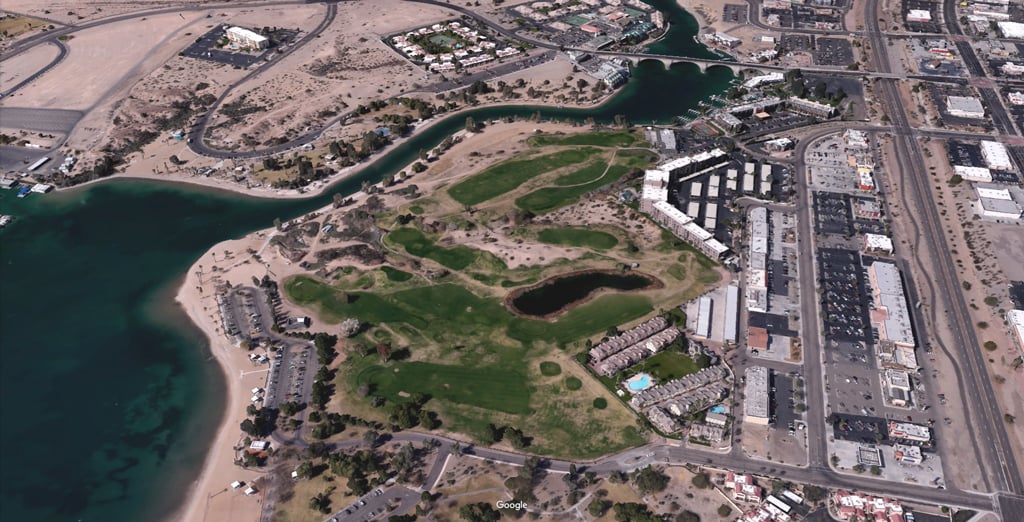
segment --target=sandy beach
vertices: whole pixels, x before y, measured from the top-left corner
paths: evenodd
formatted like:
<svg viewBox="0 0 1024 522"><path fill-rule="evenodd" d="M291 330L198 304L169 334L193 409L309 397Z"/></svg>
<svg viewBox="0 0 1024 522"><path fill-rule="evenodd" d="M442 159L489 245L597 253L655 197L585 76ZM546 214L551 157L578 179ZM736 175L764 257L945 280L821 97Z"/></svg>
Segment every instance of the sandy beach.
<svg viewBox="0 0 1024 522"><path fill-rule="evenodd" d="M244 251L243 243L258 243L258 240L243 239L222 242L201 257L190 269L175 298L198 327L208 336L211 353L224 372L226 384L226 409L206 457L202 471L187 493L187 499L180 511L169 519L192 522L209 521L258 521L263 495L259 480L266 470L245 469L234 464L236 449L245 437L238 426L246 417L246 408L249 404L250 390L255 387L265 387L267 366L255 366L247 357L247 352L231 344L221 332L214 293L214 280L229 281L233 284L242 284L253 275L264 273L262 266L232 256L220 255L226 251ZM244 488L232 489L229 484L239 480L248 485L255 485L259 493L249 496L243 493ZM222 279L211 271L217 265L230 267L230 277ZM221 262L213 263L214 256Z"/></svg>

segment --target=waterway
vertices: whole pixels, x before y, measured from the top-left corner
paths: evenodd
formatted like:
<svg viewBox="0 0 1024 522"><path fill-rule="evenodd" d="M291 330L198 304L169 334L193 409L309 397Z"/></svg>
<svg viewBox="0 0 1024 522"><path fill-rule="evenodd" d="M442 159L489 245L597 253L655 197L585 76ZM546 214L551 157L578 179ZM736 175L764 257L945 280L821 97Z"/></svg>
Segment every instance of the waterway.
<svg viewBox="0 0 1024 522"><path fill-rule="evenodd" d="M537 317L549 316L586 300L593 293L604 288L625 291L637 290L651 286L655 282L646 276L635 274L623 274L594 271L580 273L566 274L545 282L535 288L528 289L512 299L510 303L515 310L525 315Z"/></svg>
<svg viewBox="0 0 1024 522"><path fill-rule="evenodd" d="M172 300L187 267L215 243L270 226L275 216L286 220L330 203L333 193L353 194L364 180L377 180L408 165L421 149L430 149L449 134L462 128L467 115L480 121L509 116L527 117L539 110L530 106L479 109L437 124L398 147L357 176L337 183L322 195L308 200L270 201L183 185L117 179L61 193L17 199L13 191L0 191L0 213L16 215L16 221L0 233L0 442L5 451L0 472L0 519L32 521L139 521L160 519L181 504L187 486L194 480L222 412L225 384L201 334ZM726 88L733 75L725 68L713 68L704 76L694 66L678 65L666 71L659 62L647 61L635 69L633 79L606 105L594 110L540 109L543 118L610 121L619 113L635 123L666 121Z"/></svg>

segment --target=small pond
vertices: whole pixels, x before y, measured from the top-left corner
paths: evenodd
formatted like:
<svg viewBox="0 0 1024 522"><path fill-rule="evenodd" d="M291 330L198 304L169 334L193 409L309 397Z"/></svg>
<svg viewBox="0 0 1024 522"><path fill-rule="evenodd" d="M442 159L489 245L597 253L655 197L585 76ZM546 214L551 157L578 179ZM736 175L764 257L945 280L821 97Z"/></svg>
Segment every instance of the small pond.
<svg viewBox="0 0 1024 522"><path fill-rule="evenodd" d="M513 311L526 316L542 317L550 317L567 310L584 301L593 293L604 288L623 291L630 291L661 287L661 282L651 276L635 273L623 273L615 271L589 270L553 277L532 286L515 291L509 297L507 302Z"/></svg>

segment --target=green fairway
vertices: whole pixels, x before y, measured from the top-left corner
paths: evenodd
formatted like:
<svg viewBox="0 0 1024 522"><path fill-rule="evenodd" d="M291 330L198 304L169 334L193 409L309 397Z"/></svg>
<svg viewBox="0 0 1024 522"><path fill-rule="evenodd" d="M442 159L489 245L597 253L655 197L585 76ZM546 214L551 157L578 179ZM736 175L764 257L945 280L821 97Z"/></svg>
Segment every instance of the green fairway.
<svg viewBox="0 0 1024 522"><path fill-rule="evenodd" d="M558 176L554 181L554 185L562 187L572 186L587 183L594 182L602 178L608 165L603 162L595 162L573 171L569 173Z"/></svg>
<svg viewBox="0 0 1024 522"><path fill-rule="evenodd" d="M573 203L582 195L600 187L617 181L629 171L628 167L620 165L612 165L604 176L587 183L565 187L545 187L529 193L515 200L516 206L524 210L540 215Z"/></svg>
<svg viewBox="0 0 1024 522"><path fill-rule="evenodd" d="M449 195L458 202L465 205L476 205L515 189L525 182L543 173L571 165L583 163L602 151L592 148L583 148L568 150L526 159L514 159L492 166L477 174L472 176L453 186L448 191Z"/></svg>
<svg viewBox="0 0 1024 522"><path fill-rule="evenodd" d="M630 369L631 373L647 372L654 377L661 383L663 383L695 373L700 369L696 362L688 356L684 354L672 351L663 351L643 361L638 365Z"/></svg>
<svg viewBox="0 0 1024 522"><path fill-rule="evenodd" d="M417 229L411 228L400 228L388 233L387 240L402 246L409 254L434 260L444 266L456 270L462 270L477 260L481 252L465 246L457 246L449 248L437 246L434 242Z"/></svg>
<svg viewBox="0 0 1024 522"><path fill-rule="evenodd" d="M582 228L572 227L561 227L544 229L539 233L538 238L541 242L551 244L580 247L587 247L599 250L607 250L616 246L618 242L617 238L609 233Z"/></svg>
<svg viewBox="0 0 1024 522"><path fill-rule="evenodd" d="M604 294L589 302L573 309L561 316L554 323L517 317L513 318L508 330L509 337L516 339L528 345L536 341L545 341L563 345L604 330L610 325L623 324L653 311L649 298L636 294Z"/></svg>
<svg viewBox="0 0 1024 522"><path fill-rule="evenodd" d="M374 365L363 369L356 377L356 384L370 384L374 394L384 397L390 401L400 402L404 400L398 393L423 393L435 398L513 414L529 414L531 391L524 376L513 369L502 367L444 365L424 362L400 362L388 367Z"/></svg>
<svg viewBox="0 0 1024 522"><path fill-rule="evenodd" d="M554 362L548 361L544 361L540 363L540 371L542 375L547 376L555 376L560 374L562 370L559 364Z"/></svg>
<svg viewBox="0 0 1024 522"><path fill-rule="evenodd" d="M384 266L380 268L385 274L388 280L396 282L402 282L410 280L413 276L411 273L405 272L394 268L389 266Z"/></svg>
<svg viewBox="0 0 1024 522"><path fill-rule="evenodd" d="M579 134L567 136L549 135L544 135L531 137L528 142L532 146L569 145L585 145L605 147L629 147L637 144L642 141L635 133L627 131L614 131L612 132L600 132Z"/></svg>

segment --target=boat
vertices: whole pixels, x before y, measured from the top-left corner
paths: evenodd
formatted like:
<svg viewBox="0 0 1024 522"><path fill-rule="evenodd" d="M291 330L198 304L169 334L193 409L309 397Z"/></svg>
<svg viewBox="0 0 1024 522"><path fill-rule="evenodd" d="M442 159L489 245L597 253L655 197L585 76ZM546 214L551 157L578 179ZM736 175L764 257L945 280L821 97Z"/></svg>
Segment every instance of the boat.
<svg viewBox="0 0 1024 522"><path fill-rule="evenodd" d="M5 227L13 221L13 216L9 215L0 215L0 229L1 229Z"/></svg>
<svg viewBox="0 0 1024 522"><path fill-rule="evenodd" d="M17 196L19 198L23 198L27 196L31 191L31 187L23 187L18 191Z"/></svg>

